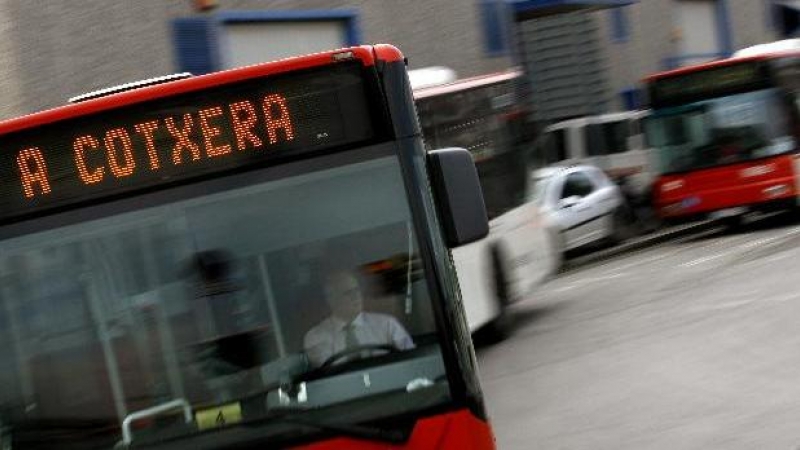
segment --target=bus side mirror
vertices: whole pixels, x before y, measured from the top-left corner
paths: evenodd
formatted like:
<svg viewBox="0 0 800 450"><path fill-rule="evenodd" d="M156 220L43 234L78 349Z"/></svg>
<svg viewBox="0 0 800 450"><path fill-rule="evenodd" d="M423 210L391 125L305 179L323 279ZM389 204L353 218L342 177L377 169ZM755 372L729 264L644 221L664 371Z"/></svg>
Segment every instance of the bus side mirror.
<svg viewBox="0 0 800 450"><path fill-rule="evenodd" d="M481 188L476 168L471 155L467 150L460 148L448 148L428 152L428 161L433 192L448 246L453 248L480 240L488 234L489 230L488 220Z"/></svg>

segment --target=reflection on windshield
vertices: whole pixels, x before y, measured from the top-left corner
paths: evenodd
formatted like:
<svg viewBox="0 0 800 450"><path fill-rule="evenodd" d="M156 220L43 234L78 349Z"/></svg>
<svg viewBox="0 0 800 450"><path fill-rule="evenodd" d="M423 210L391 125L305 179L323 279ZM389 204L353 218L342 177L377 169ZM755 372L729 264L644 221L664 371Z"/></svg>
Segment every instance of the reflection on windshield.
<svg viewBox="0 0 800 450"><path fill-rule="evenodd" d="M397 159L384 158L234 189L7 240L0 243L0 364L0 426L23 444L13 448L110 448L120 441L145 442L243 423L270 416L271 409L294 406L318 409L389 393L403 394L445 383L428 290L417 261L417 249ZM421 403L400 402L407 411ZM362 369L369 367L372 379L366 382ZM374 419L389 410L361 418ZM361 417L348 410L350 419Z"/></svg>
<svg viewBox="0 0 800 450"><path fill-rule="evenodd" d="M646 131L649 142L658 150L662 172L676 172L739 162L776 155L793 150L795 146L791 125L797 121L793 105L785 100L778 89L768 89L698 102L684 106L658 110L647 120Z"/></svg>
<svg viewBox="0 0 800 450"><path fill-rule="evenodd" d="M414 348L413 340L400 322L391 315L364 311L364 302L361 284L357 272L340 269L327 274L323 282L326 303L332 313L306 333L304 341L304 349L311 365L315 367L322 367L348 359L362 358L377 350L409 350Z"/></svg>

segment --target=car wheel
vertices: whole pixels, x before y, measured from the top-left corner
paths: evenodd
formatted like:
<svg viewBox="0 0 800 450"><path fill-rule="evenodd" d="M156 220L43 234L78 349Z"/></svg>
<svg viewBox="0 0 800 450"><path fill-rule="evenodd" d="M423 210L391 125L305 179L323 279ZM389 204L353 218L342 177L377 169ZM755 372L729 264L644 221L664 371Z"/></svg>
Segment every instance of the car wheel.
<svg viewBox="0 0 800 450"><path fill-rule="evenodd" d="M612 214L611 229L609 235L609 240L612 245L617 245L622 243L630 237L631 233L631 228L630 211L627 205L624 205L617 208Z"/></svg>
<svg viewBox="0 0 800 450"><path fill-rule="evenodd" d="M499 246L493 246L490 250L491 272L491 280L493 284L494 297L498 307L499 311L498 315L490 322L486 325L486 331L487 335L492 342L498 342L504 340L510 336L513 326L514 317L512 313L509 309L510 301L510 287L505 266L505 261L503 253Z"/></svg>
<svg viewBox="0 0 800 450"><path fill-rule="evenodd" d="M565 233L555 230L551 230L549 233L551 241L552 248L551 248L553 260L552 275L555 275L565 270L567 257L567 246Z"/></svg>
<svg viewBox="0 0 800 450"><path fill-rule="evenodd" d="M788 215L790 220L795 223L800 222L800 205L794 205L787 209Z"/></svg>
<svg viewBox="0 0 800 450"><path fill-rule="evenodd" d="M735 232L741 229L743 225L744 221L744 215L736 215L732 216L728 216L720 220L726 228L730 231Z"/></svg>

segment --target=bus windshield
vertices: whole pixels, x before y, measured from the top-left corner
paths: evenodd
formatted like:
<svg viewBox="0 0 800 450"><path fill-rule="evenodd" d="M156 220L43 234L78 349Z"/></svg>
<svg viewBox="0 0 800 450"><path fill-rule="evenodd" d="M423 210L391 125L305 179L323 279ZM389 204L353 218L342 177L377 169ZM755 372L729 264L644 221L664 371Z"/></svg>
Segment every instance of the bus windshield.
<svg viewBox="0 0 800 450"><path fill-rule="evenodd" d="M418 248L398 159L387 144L357 151L361 156L330 155L305 164L290 164L231 177L220 178L48 217L21 234L5 229L0 244L0 363L0 440L10 436L16 448L111 448L120 443L146 447L157 442L161 448L206 448L200 442L242 448L247 441L268 438L271 444L325 429L284 420L277 413L293 409L329 426L374 421L436 407L450 398L428 287L418 259Z"/></svg>
<svg viewBox="0 0 800 450"><path fill-rule="evenodd" d="M794 118L794 107L778 89L772 88L695 102L690 104L656 110L646 121L646 133L648 141L657 151L662 173L682 172L757 159L785 153L794 150L795 142L792 124L796 122Z"/></svg>

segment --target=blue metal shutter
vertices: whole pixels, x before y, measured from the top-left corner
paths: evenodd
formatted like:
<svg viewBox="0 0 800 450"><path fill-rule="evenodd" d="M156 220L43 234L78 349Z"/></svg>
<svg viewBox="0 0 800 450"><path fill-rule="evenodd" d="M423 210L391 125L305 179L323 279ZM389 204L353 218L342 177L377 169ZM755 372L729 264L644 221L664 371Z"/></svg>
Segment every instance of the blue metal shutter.
<svg viewBox="0 0 800 450"><path fill-rule="evenodd" d="M622 6L609 10L609 16L611 21L612 41L618 43L627 42L629 38L629 25L627 11Z"/></svg>
<svg viewBox="0 0 800 450"><path fill-rule="evenodd" d="M218 53L218 43L216 21L202 17L173 19L172 24L172 35L177 67L179 72L190 72L196 75L212 72L220 69Z"/></svg>
<svg viewBox="0 0 800 450"><path fill-rule="evenodd" d="M484 38L484 44L487 54L491 56L498 56L506 54L509 49L509 41L508 30L510 18L508 7L504 0L480 0L478 4L479 11Z"/></svg>

